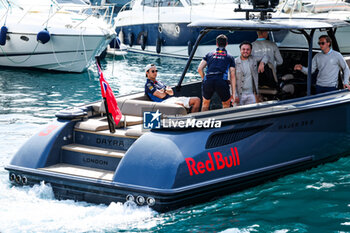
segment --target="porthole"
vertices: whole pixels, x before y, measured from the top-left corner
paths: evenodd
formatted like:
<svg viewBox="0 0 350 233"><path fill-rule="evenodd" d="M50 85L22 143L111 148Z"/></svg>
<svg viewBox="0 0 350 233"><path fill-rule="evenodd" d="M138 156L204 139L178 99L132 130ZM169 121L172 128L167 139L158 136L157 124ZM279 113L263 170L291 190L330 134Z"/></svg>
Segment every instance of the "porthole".
<svg viewBox="0 0 350 233"><path fill-rule="evenodd" d="M24 41L29 41L29 38L26 36L21 36L20 39Z"/></svg>
<svg viewBox="0 0 350 233"><path fill-rule="evenodd" d="M162 33L162 27L160 26L158 26L158 29L159 33Z"/></svg>

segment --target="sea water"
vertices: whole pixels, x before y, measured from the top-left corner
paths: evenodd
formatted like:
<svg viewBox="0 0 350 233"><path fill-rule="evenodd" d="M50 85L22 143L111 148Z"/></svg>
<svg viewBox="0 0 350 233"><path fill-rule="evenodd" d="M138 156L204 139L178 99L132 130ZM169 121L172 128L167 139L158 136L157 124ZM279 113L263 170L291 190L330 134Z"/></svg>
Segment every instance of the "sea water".
<svg viewBox="0 0 350 233"><path fill-rule="evenodd" d="M8 179L8 172L3 169L22 144L54 118L55 113L64 108L94 101L101 99L99 81L95 66L93 64L86 73L78 74L70 74L21 69L1 68L0 77L0 232L167 232L274 232L278 233L293 232L350 232L350 157L346 157L332 163L328 163L306 171L292 174L256 187L232 194L210 202L165 213L158 213L147 207L138 207L132 204L111 203L110 205L99 205L69 200L56 200L49 184L42 183L31 187L16 187L11 185ZM121 95L143 91L145 81L144 66L149 63L157 64L159 80L169 85L176 85L187 61L179 59L161 58L133 54L129 54L124 58L107 57L102 63L104 74L116 95ZM184 82L201 80L196 71L198 62L194 62Z"/></svg>

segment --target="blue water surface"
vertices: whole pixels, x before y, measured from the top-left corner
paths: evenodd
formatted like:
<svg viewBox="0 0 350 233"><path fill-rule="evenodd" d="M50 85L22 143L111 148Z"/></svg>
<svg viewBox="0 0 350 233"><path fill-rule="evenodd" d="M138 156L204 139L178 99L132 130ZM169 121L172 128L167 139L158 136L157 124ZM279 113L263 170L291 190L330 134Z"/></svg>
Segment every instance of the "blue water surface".
<svg viewBox="0 0 350 233"><path fill-rule="evenodd" d="M106 206L68 200L60 201L54 198L51 187L44 183L30 187L13 187L8 180L8 173L3 169L22 144L47 123L51 121L57 111L70 106L95 101L101 99L98 75L93 64L87 72L80 74L70 74L21 69L1 68L0 77L0 232L166 232L274 232L278 233L291 232L350 232L350 157L343 158L335 162L326 164L310 170L289 175L253 188L238 192L207 203L160 214L146 207L137 207L130 204L112 203ZM145 81L144 66L149 63L155 63L158 67L160 80L170 85L176 85L186 61L179 59L161 58L132 54L128 54L125 59L109 57L101 63L104 73L116 95L121 95L143 91ZM190 69L186 82L200 79L196 71L198 60Z"/></svg>

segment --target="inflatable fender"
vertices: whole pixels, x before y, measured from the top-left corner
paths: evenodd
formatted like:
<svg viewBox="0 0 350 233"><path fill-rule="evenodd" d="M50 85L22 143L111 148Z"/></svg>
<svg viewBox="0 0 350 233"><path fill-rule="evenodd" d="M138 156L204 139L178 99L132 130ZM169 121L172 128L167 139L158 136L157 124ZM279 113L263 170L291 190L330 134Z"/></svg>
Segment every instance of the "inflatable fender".
<svg viewBox="0 0 350 233"><path fill-rule="evenodd" d="M191 53L193 48L193 45L191 41L189 41L187 42L188 50L188 55L189 57Z"/></svg>
<svg viewBox="0 0 350 233"><path fill-rule="evenodd" d="M6 44L6 40L8 29L5 25L1 27L0 34L0 45L3 46Z"/></svg>
<svg viewBox="0 0 350 233"><path fill-rule="evenodd" d="M147 39L147 38L143 33L140 38L140 41L142 50L145 50Z"/></svg>
<svg viewBox="0 0 350 233"><path fill-rule="evenodd" d="M158 38L156 41L156 51L158 54L162 52L161 51L162 39Z"/></svg>
<svg viewBox="0 0 350 233"><path fill-rule="evenodd" d="M133 46L134 38L134 34L133 33L129 33L128 36L128 40L130 48L131 47Z"/></svg>
<svg viewBox="0 0 350 233"><path fill-rule="evenodd" d="M37 40L39 43L46 44L50 39L50 33L46 30L48 29L45 29L41 31L37 34Z"/></svg>

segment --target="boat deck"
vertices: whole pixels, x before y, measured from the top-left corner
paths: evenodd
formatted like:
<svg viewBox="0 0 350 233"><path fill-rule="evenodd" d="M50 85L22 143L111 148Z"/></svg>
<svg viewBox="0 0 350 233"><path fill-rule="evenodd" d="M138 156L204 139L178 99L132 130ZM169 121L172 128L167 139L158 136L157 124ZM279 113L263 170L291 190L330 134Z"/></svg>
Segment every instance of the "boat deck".
<svg viewBox="0 0 350 233"><path fill-rule="evenodd" d="M74 165L62 163L60 163L47 167L38 169L41 170L68 175L71 175L81 177L91 178L100 180L113 181L114 171L111 171L93 168L85 167Z"/></svg>

